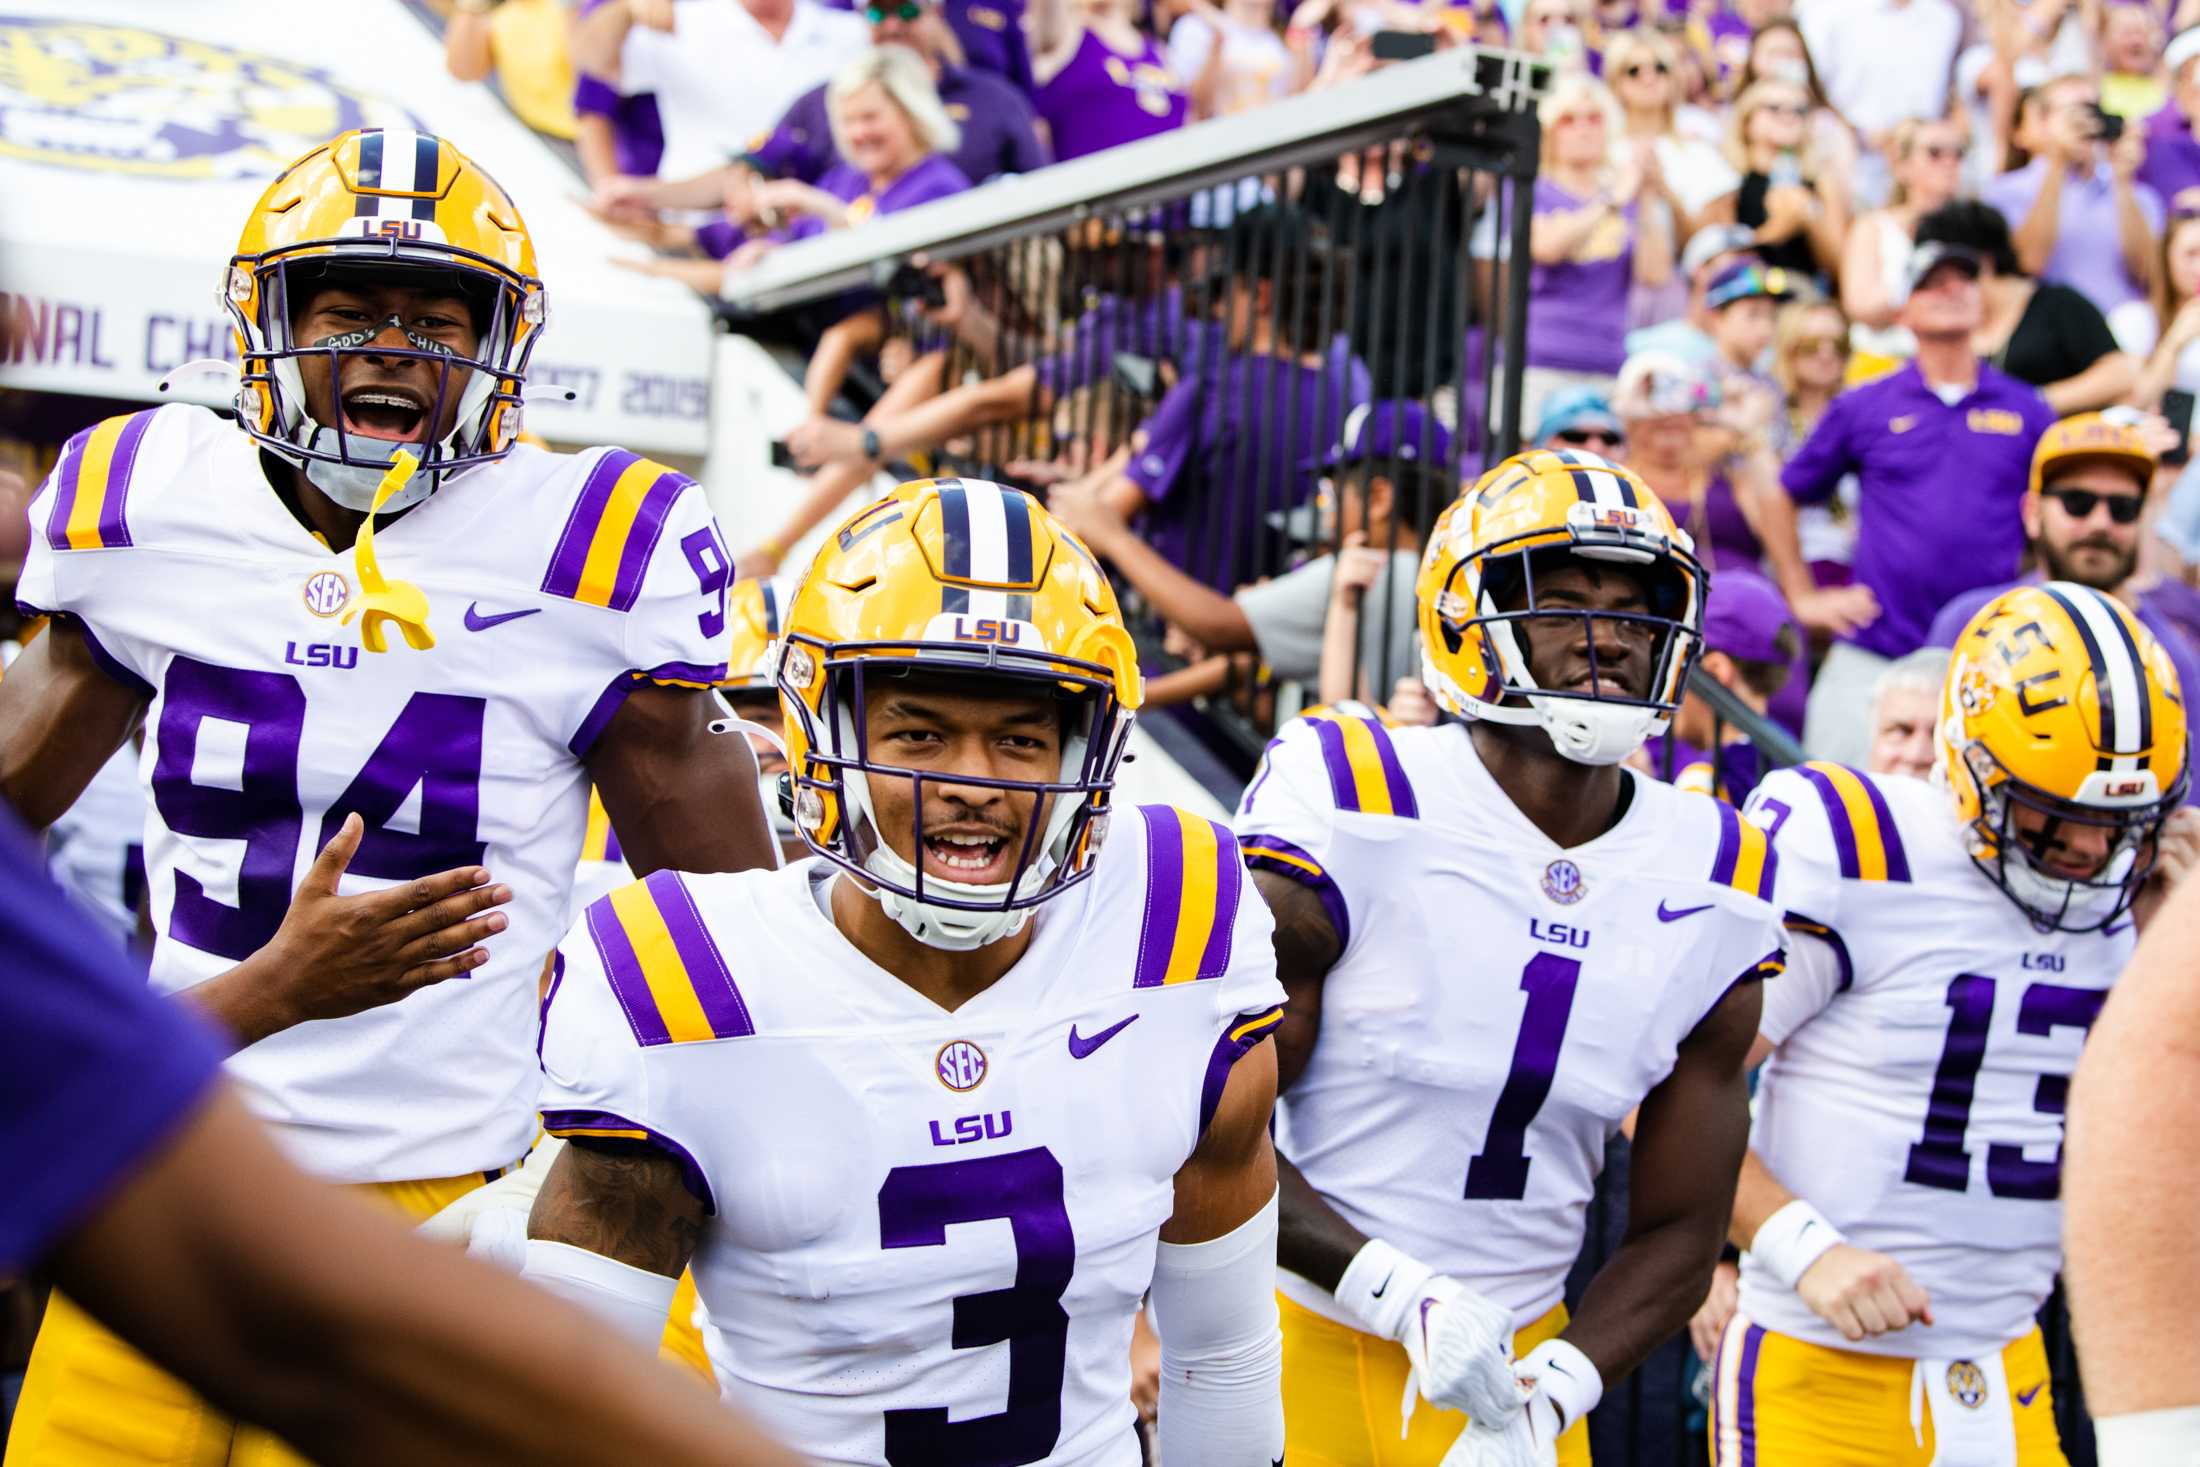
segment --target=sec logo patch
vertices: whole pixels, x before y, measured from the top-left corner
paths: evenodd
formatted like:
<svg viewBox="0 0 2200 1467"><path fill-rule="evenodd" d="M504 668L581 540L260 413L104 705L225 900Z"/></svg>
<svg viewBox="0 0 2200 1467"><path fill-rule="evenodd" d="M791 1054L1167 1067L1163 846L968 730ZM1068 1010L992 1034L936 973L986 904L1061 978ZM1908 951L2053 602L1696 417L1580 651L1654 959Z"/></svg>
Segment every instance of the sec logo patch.
<svg viewBox="0 0 2200 1467"><path fill-rule="evenodd" d="M983 1051L975 1043L957 1040L943 1045L936 1055L935 1066L939 1081L952 1091L967 1092L982 1083L987 1073L988 1061Z"/></svg>
<svg viewBox="0 0 2200 1467"><path fill-rule="evenodd" d="M1561 858L1550 862L1545 868L1541 880L1542 890L1549 899L1562 905L1571 905L1581 900L1585 893L1585 882L1579 867L1571 861Z"/></svg>
<svg viewBox="0 0 2200 1467"><path fill-rule="evenodd" d="M348 581L341 573L331 570L314 573L305 583L302 594L304 603L309 612L324 618L338 615L347 604L351 593Z"/></svg>

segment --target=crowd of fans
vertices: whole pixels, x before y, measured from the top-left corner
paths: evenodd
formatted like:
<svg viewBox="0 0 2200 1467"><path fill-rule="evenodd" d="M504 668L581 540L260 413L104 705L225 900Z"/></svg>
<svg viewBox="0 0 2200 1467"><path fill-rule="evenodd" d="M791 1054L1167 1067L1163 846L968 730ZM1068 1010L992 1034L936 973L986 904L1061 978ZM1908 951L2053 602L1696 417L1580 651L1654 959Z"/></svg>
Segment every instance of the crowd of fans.
<svg viewBox="0 0 2200 1467"><path fill-rule="evenodd" d="M571 131L601 215L661 252L638 266L712 291L783 243L1366 73L1384 31L1524 49L1553 63L1527 232L1523 437L1626 461L1658 489L1716 572L1706 670L1826 758L1915 763L1920 650L1948 642L1984 591L2026 574L2081 579L2133 603L2188 669L2200 658L2200 474L2182 470L2200 358L2200 0L1477 0L1449 7L1377 0L891 0L850 14L815 0L578 0L481 0L458 0L448 33L453 72L497 76L516 111L542 130ZM812 484L779 525L734 526L744 573L773 570L804 532L887 465L1001 424L1043 424L1050 449L1012 460L1162 621L1186 667L1156 684L1160 702L1220 694L1248 665L1319 698L1378 697L1415 716L1411 573L1431 512L1480 469L1491 436L1450 406L1453 386L1503 365L1496 276L1519 237L1486 186L1464 198L1455 236L1419 239L1477 283L1469 339L1427 380L1398 380L1355 303L1314 300L1323 188L1368 200L1410 192L1424 164L1378 153L1344 158L1334 176L1218 198L1180 223L1265 229L1228 284L1192 298L1212 266L1180 254L1138 299L1087 299L1013 351L961 271L939 269L922 312L851 296L817 330L805 384L812 418L786 440ZM1755 759L1710 715L1683 718L1652 764L1740 797ZM1135 416L1100 389L1126 344L1162 368ZM1295 565L1214 550L1277 524L1306 548ZM887 384L854 422L841 388L858 361ZM1244 422L1268 444L1246 462Z"/></svg>

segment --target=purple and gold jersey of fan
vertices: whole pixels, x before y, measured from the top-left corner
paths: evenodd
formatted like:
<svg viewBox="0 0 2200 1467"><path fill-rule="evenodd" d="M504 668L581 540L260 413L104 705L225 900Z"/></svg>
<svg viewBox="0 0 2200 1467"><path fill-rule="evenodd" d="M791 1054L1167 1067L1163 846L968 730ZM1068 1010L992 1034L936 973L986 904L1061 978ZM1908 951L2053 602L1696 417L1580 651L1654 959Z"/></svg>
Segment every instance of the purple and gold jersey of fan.
<svg viewBox="0 0 2200 1467"><path fill-rule="evenodd" d="M2111 932L2040 932L1968 856L1949 795L1926 781L1813 763L1770 773L1749 798L1746 815L1770 833L1781 862L1782 894L1798 944L1823 944L1767 990L1761 1033L1778 1046L1761 1071L1751 1145L1785 1186L1814 1205L1857 1246L1896 1257L1931 1297L1935 1322L1850 1342L1745 1254L1740 1309L1757 1326L1828 1348L1908 1358L1984 1358L2028 1334L2060 1268L2059 1189L2064 1096L2087 1032L2135 943L2128 915Z"/></svg>
<svg viewBox="0 0 2200 1467"><path fill-rule="evenodd" d="M206 409L175 405L107 421L73 438L31 505L32 544L18 592L22 603L74 618L106 670L150 700L138 776L150 800L145 859L157 990L187 989L235 965L273 937L299 878L350 812L362 815L366 833L342 886L354 893L477 862L515 891L486 966L382 1008L298 1027L259 1042L230 1059L228 1072L301 1165L336 1180L364 1183L444 1177L499 1168L525 1153L533 1132L537 974L563 927L588 806L583 760L630 692L652 681L707 686L722 680L728 557L699 488L678 473L616 449L564 456L522 445L502 460L463 471L375 533L381 569L425 592L434 647L364 650L354 556L331 551L282 505L250 440Z"/></svg>
<svg viewBox="0 0 2200 1467"><path fill-rule="evenodd" d="M1128 1393L1132 1320L1153 1276L1159 1228L1173 1210L1173 1179L1199 1142L1234 1064L1282 1021L1270 923L1225 826L1169 806L1121 808L1091 877L1039 908L1029 950L991 987L949 1013L860 954L825 912L838 869L816 858L774 872L699 876L660 872L593 905L566 940L545 1012L543 1126L555 1135L643 1140L677 1158L710 1215L691 1269L718 1334L708 1342L723 1391L774 1435L824 1463L1003 1461L1133 1467L1141 1460Z"/></svg>
<svg viewBox="0 0 2200 1467"><path fill-rule="evenodd" d="M1482 764L1464 725L1387 729L1374 720L1328 710L1293 722L1270 746L1234 822L1250 866L1300 882L1319 894L1344 945L1322 987L1321 1035L1304 1071L1279 1102L1278 1148L1342 1217L1506 1306L1522 1328L1559 1305L1610 1135L1674 1066L1680 1045L1736 985L1778 973L1785 943L1774 894L1779 872L1768 841L1728 804L1695 798L1631 772L1632 800L1619 822L1596 840L1562 849L1521 813ZM1349 1325L1330 1293L1284 1272L1282 1292L1300 1306Z"/></svg>
<svg viewBox="0 0 2200 1467"><path fill-rule="evenodd" d="M1137 56L1120 55L1088 29L1068 63L1038 88L1034 100L1039 116L1048 123L1055 159L1066 161L1178 128L1186 122L1188 102L1180 80L1170 72L1159 46L1147 38Z"/></svg>

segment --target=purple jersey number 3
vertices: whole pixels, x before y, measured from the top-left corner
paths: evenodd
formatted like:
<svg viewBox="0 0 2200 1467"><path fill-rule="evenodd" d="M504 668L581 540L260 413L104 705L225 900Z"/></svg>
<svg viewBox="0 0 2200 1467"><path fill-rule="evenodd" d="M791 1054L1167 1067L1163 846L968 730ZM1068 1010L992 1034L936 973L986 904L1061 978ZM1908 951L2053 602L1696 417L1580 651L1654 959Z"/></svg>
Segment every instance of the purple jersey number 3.
<svg viewBox="0 0 2200 1467"><path fill-rule="evenodd" d="M990 1157L896 1168L888 1174L878 1199L882 1247L889 1249L944 1246L949 1226L1007 1218L1017 1252L1014 1284L1008 1288L957 1297L952 1302L951 1347L969 1349L1007 1342L1009 1362L1005 1411L950 1422L946 1407L894 1409L885 1412L885 1458L894 1467L1011 1467L1041 1461L1051 1453L1059 1437L1069 1318L1060 1301L1074 1273L1077 1249L1065 1205L1062 1167L1045 1147Z"/></svg>
<svg viewBox="0 0 2200 1467"><path fill-rule="evenodd" d="M210 895L198 879L178 868L168 936L188 946L239 962L271 940L288 906L305 815L299 793L299 760L308 702L298 679L286 673L238 670L177 657L167 669L151 792L162 820L176 835L242 842L234 907ZM350 870L374 878L402 880L481 861L485 850L477 832L485 699L416 691L347 788L327 809L317 835L324 844L355 810L367 826ZM193 776L204 726L210 719L244 726L241 771L227 784L198 783ZM417 833L389 828L389 822L417 786L420 792Z"/></svg>

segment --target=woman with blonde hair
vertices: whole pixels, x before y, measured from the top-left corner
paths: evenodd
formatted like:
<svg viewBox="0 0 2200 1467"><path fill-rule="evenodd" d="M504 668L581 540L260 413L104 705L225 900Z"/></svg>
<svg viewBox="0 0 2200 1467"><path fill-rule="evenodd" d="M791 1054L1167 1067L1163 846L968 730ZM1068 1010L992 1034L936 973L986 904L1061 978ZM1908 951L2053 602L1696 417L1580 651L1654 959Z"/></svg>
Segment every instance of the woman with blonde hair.
<svg viewBox="0 0 2200 1467"><path fill-rule="evenodd" d="M1907 265L1917 225L1922 218L1956 199L1961 188L1965 149L1963 124L1949 119L1911 119L1898 125L1889 149L1893 188L1890 205L1858 216L1848 230L1839 273L1840 302L1851 321L1851 346L1874 359L1872 366L1885 370L1915 354L1915 339L1896 320L1907 292Z"/></svg>
<svg viewBox="0 0 2200 1467"><path fill-rule="evenodd" d="M1540 104L1542 163L1533 187L1523 422L1537 421L1543 399L1562 385L1606 386L1623 361L1630 293L1635 286L1655 289L1671 278L1674 262L1671 191L1654 166L1654 150L1619 149L1624 116L1608 88L1590 76L1563 75ZM1504 257L1508 244L1494 199L1477 226L1471 246L1475 259L1489 261ZM1666 207L1643 207L1645 194Z"/></svg>
<svg viewBox="0 0 2200 1467"><path fill-rule="evenodd" d="M1740 175L1715 146L1681 133L1676 123L1682 99L1678 46L1654 30L1639 28L1618 33L1605 43L1602 74L1624 113L1626 136L1638 153L1647 148L1653 152L1655 165L1677 201L1676 240L1692 238L1704 208L1739 186Z"/></svg>
<svg viewBox="0 0 2200 1467"><path fill-rule="evenodd" d="M1775 76L1751 84L1736 100L1730 134L1729 159L1743 175L1737 191L1712 205L1705 215L1710 222L1736 222L1754 231L1753 249L1767 264L1784 267L1808 276L1831 276L1837 272L1850 218L1850 195L1841 169L1823 166L1809 132L1812 103L1807 84Z"/></svg>

